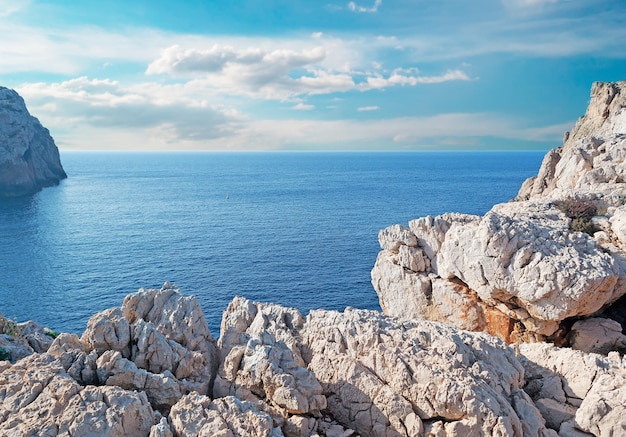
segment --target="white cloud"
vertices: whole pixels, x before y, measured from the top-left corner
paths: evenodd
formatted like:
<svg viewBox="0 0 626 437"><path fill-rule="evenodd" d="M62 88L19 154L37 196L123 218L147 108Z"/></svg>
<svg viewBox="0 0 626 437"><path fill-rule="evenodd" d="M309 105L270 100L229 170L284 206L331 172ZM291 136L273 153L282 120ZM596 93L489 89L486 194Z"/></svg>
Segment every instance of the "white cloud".
<svg viewBox="0 0 626 437"><path fill-rule="evenodd" d="M315 106L313 105L305 104L301 102L299 102L299 103L292 107L292 109L298 110L302 110L306 111L307 110L311 110L315 109Z"/></svg>
<svg viewBox="0 0 626 437"><path fill-rule="evenodd" d="M541 7L547 4L554 3L558 3L559 0L501 0L507 6L519 7L523 8L534 7Z"/></svg>
<svg viewBox="0 0 626 437"><path fill-rule="evenodd" d="M14 14L27 6L31 2L28 0L0 0L0 17L7 17Z"/></svg>
<svg viewBox="0 0 626 437"><path fill-rule="evenodd" d="M194 92L179 85L166 86L154 83L146 83L123 87L119 82L108 79L91 79L81 77L63 82L50 84L38 83L21 85L17 90L28 102L30 112L34 114L54 133L61 132L60 144L62 148L66 140L68 144L75 144L73 129L81 132L109 130L150 137L156 137L155 141L165 144L196 142L217 138L227 138L235 133L244 119L234 110L210 104L194 96ZM83 148L91 148L90 142L81 144ZM121 146L126 149L131 145L127 143ZM96 144L100 141L96 138L91 138Z"/></svg>
<svg viewBox="0 0 626 437"><path fill-rule="evenodd" d="M326 94L356 90L365 91L395 86L412 86L461 80L470 80L467 74L460 70L447 71L443 74L434 76L422 76L416 68L397 69L386 77L379 72L371 73L353 70L348 67L330 68L326 65L326 51L321 47L298 51L287 49L276 49L268 50L255 47L240 49L229 46L215 45L208 49L184 49L178 46L173 46L163 51L159 58L149 64L146 74L169 74L173 76L188 76L194 79L188 83L216 94L243 95L256 98L282 100L288 100L303 95Z"/></svg>
<svg viewBox="0 0 626 437"><path fill-rule="evenodd" d="M382 0L375 0L375 2L373 6L369 7L365 7L357 5L354 1L349 2L347 6L350 11L361 13L374 13L378 11L378 9L382 4Z"/></svg>
<svg viewBox="0 0 626 437"><path fill-rule="evenodd" d="M367 78L367 86L362 86L363 89L374 89L383 88L400 85L401 86L415 86L419 84L433 84L451 81L466 81L470 80L469 76L464 72L460 70L450 70L441 75L433 76L419 76L416 71L411 69L405 70L401 69L397 69L388 77L377 76Z"/></svg>
<svg viewBox="0 0 626 437"><path fill-rule="evenodd" d="M322 38L323 34L322 32L313 32L311 35L311 37L317 39Z"/></svg>
<svg viewBox="0 0 626 437"><path fill-rule="evenodd" d="M164 50L159 58L151 63L148 67L146 73L151 74L167 73L174 74L224 72L228 74L233 72L250 77L255 77L262 82L264 77L285 74L294 68L304 67L320 62L325 58L325 51L320 47L316 47L311 50L293 51L295 50L282 49L267 51L260 48L250 48L242 50L227 46L214 45L209 49L205 50L191 49L183 49L178 46L173 46Z"/></svg>
<svg viewBox="0 0 626 437"><path fill-rule="evenodd" d="M377 106L365 106L363 107L359 107L357 110L360 112L371 111L375 111L379 110L379 107Z"/></svg>

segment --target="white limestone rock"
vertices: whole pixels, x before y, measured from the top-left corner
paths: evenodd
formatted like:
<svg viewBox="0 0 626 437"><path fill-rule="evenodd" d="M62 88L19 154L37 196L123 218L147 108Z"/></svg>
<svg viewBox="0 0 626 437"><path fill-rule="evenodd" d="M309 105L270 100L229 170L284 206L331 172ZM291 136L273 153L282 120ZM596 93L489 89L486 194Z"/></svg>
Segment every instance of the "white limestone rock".
<svg viewBox="0 0 626 437"><path fill-rule="evenodd" d="M144 393L132 392L116 387L101 387L89 386L83 387L67 374L60 361L49 354L33 354L0 371L0 435L37 437L42 436L95 435L111 437L134 436L148 436L151 427L158 421Z"/></svg>
<svg viewBox="0 0 626 437"><path fill-rule="evenodd" d="M626 423L623 418L626 417L626 361L615 351L609 357L565 348L560 348L544 343L535 344L522 344L517 347L520 354L519 358L525 370L526 385L525 390L543 413L548 425L559 429L560 435L567 436L594 435L600 436L621 435L626 431Z"/></svg>
<svg viewBox="0 0 626 437"><path fill-rule="evenodd" d="M300 354L298 329L302 327L304 320L297 310L270 304L254 303L242 298L235 298L229 305L223 316L219 344L222 358L214 388L215 397L234 395L241 399L254 402L263 399L286 414L309 414L319 416L321 411L326 408L326 399L322 394L322 387L313 374L305 366Z"/></svg>
<svg viewBox="0 0 626 437"><path fill-rule="evenodd" d="M100 383L145 391L156 409L166 410L184 394L194 391L205 394L211 392L211 383L215 377L218 361L216 344L196 298L191 296L182 296L178 290L166 282L161 290L141 290L126 297L121 308L113 308L94 315L89 321L86 329L81 338L81 342L89 351L93 350L97 355L96 367Z"/></svg>
<svg viewBox="0 0 626 437"><path fill-rule="evenodd" d="M623 183L626 169L623 164L626 153L626 81L611 83L594 83L591 90L591 98L585 115L579 119L562 147L548 153L537 176L526 181L518 194L517 199L522 200L542 198L565 198L572 194L600 195L609 205L619 203L626 190Z"/></svg>
<svg viewBox="0 0 626 437"><path fill-rule="evenodd" d="M523 324L523 329L530 332L526 337L553 335L562 320L569 317L591 314L618 298L625 290L617 285L621 265L585 234L569 232L569 219L549 202L515 202L497 205L483 217L448 214L411 221L409 227L416 237L418 246L412 249L419 254L414 264L422 265L421 252L427 256L431 267L425 271L411 270L411 261L401 260L398 252L382 250L372 271L372 283L379 296L381 307L385 313L407 319L421 317L453 324L464 329L485 330L509 341L517 323ZM511 320L502 329L491 322L493 317L498 320L507 317ZM388 240L392 232L384 233L387 238L381 245L394 246Z"/></svg>
<svg viewBox="0 0 626 437"><path fill-rule="evenodd" d="M42 126L36 118L30 115L22 98L13 90L0 87L0 196L19 196L32 194L44 187L55 185L67 176L62 167L59 156L59 152L48 130Z"/></svg>
<svg viewBox="0 0 626 437"><path fill-rule="evenodd" d="M253 404L230 397L216 399L212 401L209 397L193 392L182 397L179 402L172 407L169 418L174 435L185 436L203 436L244 437L252 436L265 437L282 437L283 433L278 428L274 428L271 417L265 413L256 409Z"/></svg>
<svg viewBox="0 0 626 437"><path fill-rule="evenodd" d="M417 320L400 322L373 312L348 309L343 313L319 310L310 312L302 334L303 357L322 384L328 399L328 409L340 423L348 425L361 435L421 435L428 429L438 428L447 435L500 435L551 436L556 434L544 427L543 420L529 397L523 393L523 370L512 350L499 340L484 334L474 334L431 322Z"/></svg>
<svg viewBox="0 0 626 437"><path fill-rule="evenodd" d="M621 350L626 352L626 337L622 332L622 326L616 321L609 319L596 317L577 321L573 326L569 334L570 344L573 349L601 354L607 354L611 351Z"/></svg>

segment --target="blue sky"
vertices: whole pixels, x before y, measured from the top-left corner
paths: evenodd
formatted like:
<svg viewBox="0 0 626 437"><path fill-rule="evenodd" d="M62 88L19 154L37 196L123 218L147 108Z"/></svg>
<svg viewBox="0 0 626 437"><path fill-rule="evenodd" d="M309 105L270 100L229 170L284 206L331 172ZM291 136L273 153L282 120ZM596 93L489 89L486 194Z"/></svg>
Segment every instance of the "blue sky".
<svg viewBox="0 0 626 437"><path fill-rule="evenodd" d="M25 98L30 111L50 129L60 149L135 150L347 150L548 149L559 145L563 134L585 111L592 82L626 80L626 3L622 0L326 0L134 1L0 0L0 85L15 89Z"/></svg>

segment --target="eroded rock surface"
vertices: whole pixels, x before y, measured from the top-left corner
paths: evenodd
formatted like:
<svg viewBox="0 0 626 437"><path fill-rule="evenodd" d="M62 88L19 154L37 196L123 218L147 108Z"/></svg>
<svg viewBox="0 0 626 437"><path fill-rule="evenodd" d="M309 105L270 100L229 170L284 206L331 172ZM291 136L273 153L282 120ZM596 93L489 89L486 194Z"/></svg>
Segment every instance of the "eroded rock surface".
<svg viewBox="0 0 626 437"><path fill-rule="evenodd" d="M550 427L559 431L560 436L609 436L626 435L626 360L616 352L612 352L608 357L565 348L559 348L545 343L519 344L520 360L526 371L526 385L525 390L532 398Z"/></svg>
<svg viewBox="0 0 626 437"><path fill-rule="evenodd" d="M494 206L484 217L452 213L412 220L407 227L393 225L379 233L380 252L372 273L372 282L378 294L381 307L385 313L406 319L422 318L444 322L465 329L488 332L509 342L553 340L565 343L567 331L571 325L564 321L593 315L605 309L626 293L626 163L626 82L594 84L587 113L580 119L562 147L547 154L538 175L525 183L516 201ZM590 204L596 217L579 218L580 210Z"/></svg>
<svg viewBox="0 0 626 437"><path fill-rule="evenodd" d="M37 437L62 435L69 436L100 436L119 437L132 435L147 436L151 428L157 421L157 417L144 393L124 390L118 387L82 386L71 377L58 359L48 354L33 354L8 367L0 368L0 435Z"/></svg>
<svg viewBox="0 0 626 437"><path fill-rule="evenodd" d="M22 98L13 90L0 87L0 196L18 196L32 194L47 186L55 185L67 176L62 167L59 156L59 152L48 130L42 126L36 118L30 115Z"/></svg>

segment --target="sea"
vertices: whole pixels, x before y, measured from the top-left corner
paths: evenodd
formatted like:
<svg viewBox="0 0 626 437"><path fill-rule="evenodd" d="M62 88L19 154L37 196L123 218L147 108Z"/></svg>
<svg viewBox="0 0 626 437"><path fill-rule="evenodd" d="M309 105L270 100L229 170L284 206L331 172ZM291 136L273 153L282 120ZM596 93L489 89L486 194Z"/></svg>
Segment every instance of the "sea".
<svg viewBox="0 0 626 437"><path fill-rule="evenodd" d="M221 315L235 295L297 308L304 313L317 308L340 310L349 307L380 310L378 299L369 277L380 248L377 239L378 230L397 223L407 226L410 219L452 211L482 215L495 204L512 200L524 180L538 172L545 151L473 152L364 152L164 153L61 152L61 161L69 177L58 186L47 188L31 197L0 199L0 313L18 322L32 320L57 331L81 334L93 313L121 305L124 296L141 288L160 288L165 281L176 284L184 295L196 295L214 337L218 338Z"/></svg>

